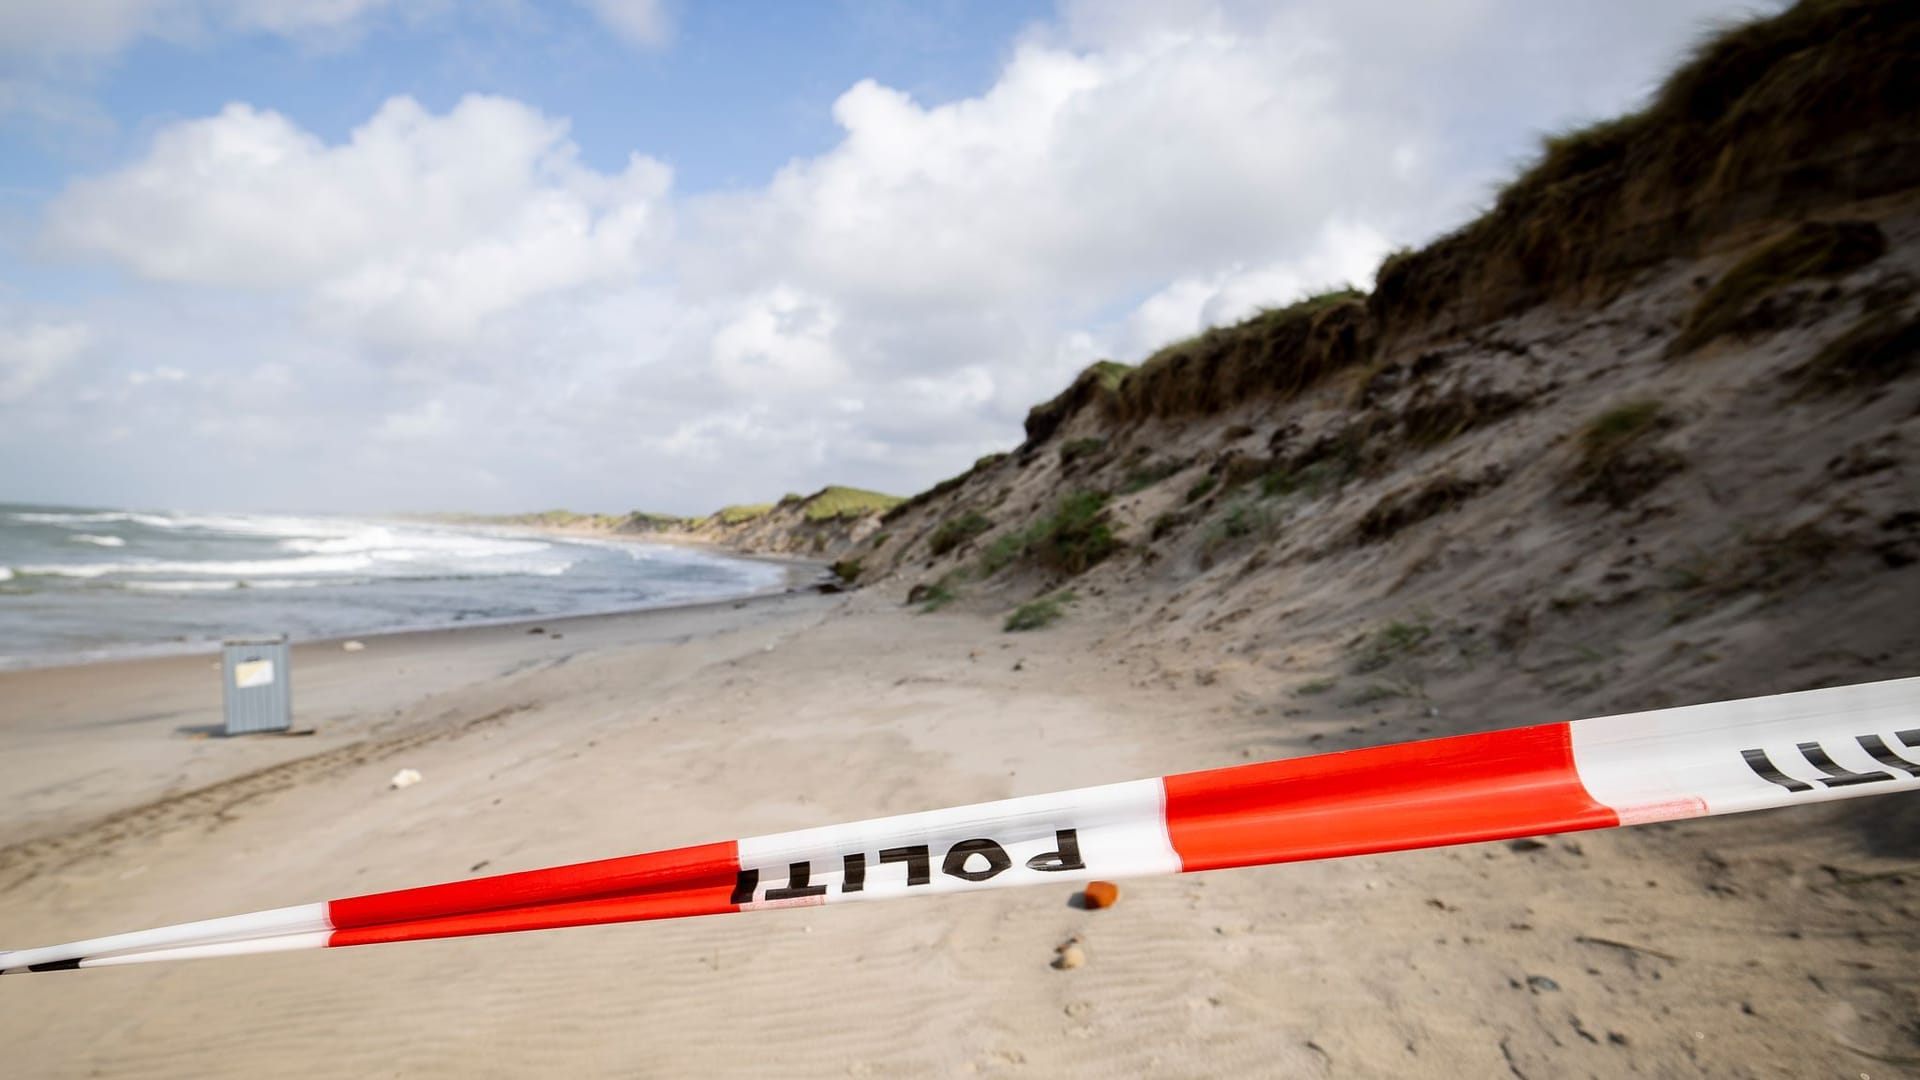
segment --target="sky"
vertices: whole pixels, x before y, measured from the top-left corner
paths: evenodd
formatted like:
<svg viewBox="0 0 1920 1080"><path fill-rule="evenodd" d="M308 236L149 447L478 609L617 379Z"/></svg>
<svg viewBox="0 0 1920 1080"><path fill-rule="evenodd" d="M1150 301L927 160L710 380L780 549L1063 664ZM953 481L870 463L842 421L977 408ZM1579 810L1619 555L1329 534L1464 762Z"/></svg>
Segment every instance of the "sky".
<svg viewBox="0 0 1920 1080"><path fill-rule="evenodd" d="M1464 224L1535 154L1543 134L1631 110L1712 26L1780 7L1760 0L1239 0L680 2L673 0L10 0L0 7L0 501L195 509L702 512L842 483L908 495L1020 441L1024 415L1096 358L1138 362L1160 345L1333 285L1368 287L1381 257Z"/></svg>

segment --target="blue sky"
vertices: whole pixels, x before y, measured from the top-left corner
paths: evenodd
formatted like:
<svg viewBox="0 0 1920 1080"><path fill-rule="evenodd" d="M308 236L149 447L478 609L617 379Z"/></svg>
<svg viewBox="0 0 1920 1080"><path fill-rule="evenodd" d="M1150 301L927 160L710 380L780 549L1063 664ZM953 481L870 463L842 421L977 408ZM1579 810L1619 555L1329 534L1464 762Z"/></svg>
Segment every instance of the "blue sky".
<svg viewBox="0 0 1920 1080"><path fill-rule="evenodd" d="M1023 413L1096 357L1137 360L1157 344L1326 284L1366 282L1382 254L1461 223L1532 153L1541 132L1632 108L1711 22L1766 8L1717 0L1527 3L1518 0L1081 3L726 3L341 0L27 0L0 11L0 500L244 509L654 509L688 513L840 481L910 493L1018 440Z"/></svg>
<svg viewBox="0 0 1920 1080"><path fill-rule="evenodd" d="M307 41L256 31L183 44L145 36L100 69L94 100L115 122L110 136L63 147L45 137L20 146L30 153L21 170L45 193L70 169L133 154L156 126L209 113L236 99L282 111L322 138L340 140L390 96L407 94L440 112L472 92L509 96L568 119L589 164L616 166L632 146L658 146L689 190L756 184L790 158L823 151L836 140L829 108L842 91L862 78L875 78L933 104L969 95L989 86L1015 32L1050 13L1037 3L888 3L686 5L674 11L672 36L662 48L635 48L607 29L587 8L561 4L490 17L372 17L348 39Z"/></svg>

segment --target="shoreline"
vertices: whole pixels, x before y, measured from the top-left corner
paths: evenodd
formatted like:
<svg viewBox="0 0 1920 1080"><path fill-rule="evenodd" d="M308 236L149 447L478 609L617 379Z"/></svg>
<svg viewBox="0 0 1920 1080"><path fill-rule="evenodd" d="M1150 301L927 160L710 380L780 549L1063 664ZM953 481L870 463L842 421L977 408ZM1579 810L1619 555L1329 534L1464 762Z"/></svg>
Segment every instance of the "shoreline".
<svg viewBox="0 0 1920 1080"><path fill-rule="evenodd" d="M540 622L628 615L693 608L786 594L807 589L823 580L829 564L820 560L737 552L703 541L689 541L686 546L701 547L720 557L779 566L787 572L781 582L745 592L691 600L676 600L652 605L573 611L544 615L517 615L501 618L439 623L432 622L371 629L314 638L289 638L292 647L336 645L346 641L529 625ZM0 680L17 673L86 668L120 663L218 655L223 643L218 640L184 642L127 643L77 652L0 656ZM528 529L525 534L586 539L586 534L547 529ZM619 537L624 542L671 545L652 537Z"/></svg>
<svg viewBox="0 0 1920 1080"><path fill-rule="evenodd" d="M0 771L0 804L11 808L0 822L0 855L18 844L43 841L167 798L213 786L260 768L278 766L440 719L426 714L426 702L475 695L486 699L518 675L556 668L598 653L727 635L743 626L834 599L798 586L688 603L615 612L586 613L292 642L293 731L224 738L218 651L121 658L0 671L0 743L11 768ZM365 647L352 653L341 648L349 639Z"/></svg>

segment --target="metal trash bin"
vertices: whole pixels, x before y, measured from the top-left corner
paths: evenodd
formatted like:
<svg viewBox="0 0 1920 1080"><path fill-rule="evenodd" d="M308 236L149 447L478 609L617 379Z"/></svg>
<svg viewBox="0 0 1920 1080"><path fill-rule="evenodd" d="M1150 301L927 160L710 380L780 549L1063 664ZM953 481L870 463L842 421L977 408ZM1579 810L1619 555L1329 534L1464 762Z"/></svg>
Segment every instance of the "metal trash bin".
<svg viewBox="0 0 1920 1080"><path fill-rule="evenodd" d="M289 648L285 634L273 638L229 639L223 642L223 675L225 734L232 735L245 733L289 730L291 723L291 694Z"/></svg>

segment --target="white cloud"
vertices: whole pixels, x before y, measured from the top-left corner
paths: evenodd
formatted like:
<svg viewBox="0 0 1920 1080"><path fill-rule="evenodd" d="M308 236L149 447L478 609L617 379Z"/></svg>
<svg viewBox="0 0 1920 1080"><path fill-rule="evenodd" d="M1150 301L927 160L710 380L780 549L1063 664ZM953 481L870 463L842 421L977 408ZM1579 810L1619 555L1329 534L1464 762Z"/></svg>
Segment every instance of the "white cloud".
<svg viewBox="0 0 1920 1080"><path fill-rule="evenodd" d="M319 315L386 341L409 343L464 338L487 317L541 296L632 273L662 229L661 206L671 182L667 167L635 154L620 174L601 174L581 165L564 123L509 99L470 95L445 115L434 115L409 98L393 98L343 143L330 146L277 113L234 104L213 117L162 128L143 158L121 170L70 185L48 208L46 238L60 252L108 258L143 278L165 283L305 290Z"/></svg>
<svg viewBox="0 0 1920 1080"><path fill-rule="evenodd" d="M0 404L14 404L25 400L60 371L80 357L95 342L95 335L86 324L70 321L32 321L13 325L0 324Z"/></svg>
<svg viewBox="0 0 1920 1080"><path fill-rule="evenodd" d="M662 0L580 0L607 27L629 44L646 49L657 49L663 47L671 40L673 29L672 20Z"/></svg>
<svg viewBox="0 0 1920 1080"><path fill-rule="evenodd" d="M704 220L752 268L770 265L811 287L885 303L925 306L996 301L1027 295L1086 302L1229 260L1271 255L1337 202L1364 205L1385 186L1368 179L1377 150L1356 131L1367 119L1332 114L1333 75L1312 49L1287 40L1246 40L1200 33L1165 33L1107 53L1082 53L1032 40L1019 48L994 87L982 96L931 108L868 80L845 92L833 109L846 137L832 152L784 168L763 195L711 201Z"/></svg>
<svg viewBox="0 0 1920 1080"><path fill-rule="evenodd" d="M734 318L713 334L712 351L716 374L735 392L752 395L772 390L823 389L845 380L849 369L834 350L833 335L840 318L832 305L805 296L790 287L777 286L749 299Z"/></svg>

